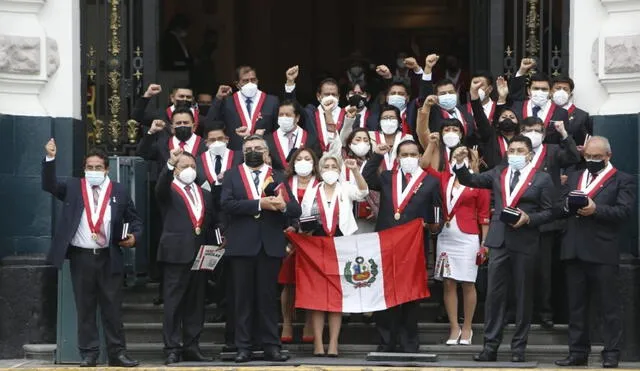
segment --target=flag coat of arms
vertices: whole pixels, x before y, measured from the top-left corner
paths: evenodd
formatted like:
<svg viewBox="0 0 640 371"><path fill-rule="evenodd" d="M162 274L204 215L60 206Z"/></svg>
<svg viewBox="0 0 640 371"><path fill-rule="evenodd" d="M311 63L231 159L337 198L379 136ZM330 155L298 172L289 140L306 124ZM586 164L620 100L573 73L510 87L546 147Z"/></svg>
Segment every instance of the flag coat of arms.
<svg viewBox="0 0 640 371"><path fill-rule="evenodd" d="M296 248L296 282L295 307L306 309L331 312L358 313L378 311L431 296L427 284L427 273L424 252L424 233L422 220L418 219L405 224L379 232L340 237L315 237L289 232L288 237Z"/></svg>

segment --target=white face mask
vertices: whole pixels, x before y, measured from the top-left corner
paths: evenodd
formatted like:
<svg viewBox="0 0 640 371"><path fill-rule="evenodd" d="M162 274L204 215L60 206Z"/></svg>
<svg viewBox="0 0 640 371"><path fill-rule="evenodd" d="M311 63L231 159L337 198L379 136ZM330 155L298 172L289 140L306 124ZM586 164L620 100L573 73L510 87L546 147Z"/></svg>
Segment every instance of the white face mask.
<svg viewBox="0 0 640 371"><path fill-rule="evenodd" d="M486 97L486 93L484 89L480 88L478 91L479 98L482 103Z"/></svg>
<svg viewBox="0 0 640 371"><path fill-rule="evenodd" d="M89 185L93 186L97 186L103 183L105 179L105 173L102 171L85 171L85 178Z"/></svg>
<svg viewBox="0 0 640 371"><path fill-rule="evenodd" d="M339 177L339 173L337 171L333 170L327 170L322 173L322 178L324 182L330 185L334 184L338 181Z"/></svg>
<svg viewBox="0 0 640 371"><path fill-rule="evenodd" d="M448 93L450 94L446 94L438 96L438 103L444 110L449 111L453 110L456 107L457 103L457 96L456 94Z"/></svg>
<svg viewBox="0 0 640 371"><path fill-rule="evenodd" d="M302 176L307 176L311 174L313 169L313 164L311 161L303 160L299 160L301 161L296 161L294 164L294 169L297 175Z"/></svg>
<svg viewBox="0 0 640 371"><path fill-rule="evenodd" d="M334 110L336 106L337 107L338 100L336 97L332 96L326 96L321 99L321 105L324 107L328 106L333 102L335 103Z"/></svg>
<svg viewBox="0 0 640 371"><path fill-rule="evenodd" d="M292 131L295 127L294 119L295 118L291 117L280 116L279 118L278 116L278 124L280 128L281 129L286 133L288 133Z"/></svg>
<svg viewBox="0 0 640 371"><path fill-rule="evenodd" d="M349 147L354 154L359 157L363 157L367 155L369 153L370 149L371 148L369 143L360 142L358 143L351 143Z"/></svg>
<svg viewBox="0 0 640 371"><path fill-rule="evenodd" d="M227 143L222 141L216 141L208 145L208 148L210 152L210 153L216 156L220 156L224 155L225 151L227 148Z"/></svg>
<svg viewBox="0 0 640 371"><path fill-rule="evenodd" d="M384 134L389 135L396 133L398 129L398 120L396 119L384 119L380 121L380 125L381 129Z"/></svg>
<svg viewBox="0 0 640 371"><path fill-rule="evenodd" d="M393 95L389 95L387 99L387 103L397 108L401 111L405 109L407 102L405 97L400 95L395 94Z"/></svg>
<svg viewBox="0 0 640 371"><path fill-rule="evenodd" d="M193 168L189 167L184 169L178 174L178 179L184 183L184 184L189 185L193 183L196 178L196 172Z"/></svg>
<svg viewBox="0 0 640 371"><path fill-rule="evenodd" d="M538 132L529 132L522 134L527 137L531 140L532 144L533 149L539 148L542 143L543 139L543 134Z"/></svg>
<svg viewBox="0 0 640 371"><path fill-rule="evenodd" d="M549 93L541 90L532 90L531 93L531 100L535 106L542 107L547 103L549 99Z"/></svg>
<svg viewBox="0 0 640 371"><path fill-rule="evenodd" d="M460 136L456 133L452 132L448 132L444 134L442 138L444 143L447 148L452 148L456 146L460 143Z"/></svg>
<svg viewBox="0 0 640 371"><path fill-rule="evenodd" d="M249 82L241 87L241 91L243 95L249 98L253 98L257 93L258 88L257 84Z"/></svg>
<svg viewBox="0 0 640 371"><path fill-rule="evenodd" d="M403 157L405 158L400 158L400 166L402 170L405 174L412 174L418 169L419 165L419 159L414 157Z"/></svg>
<svg viewBox="0 0 640 371"><path fill-rule="evenodd" d="M554 91L553 98L554 103L560 106L564 106L568 103L569 99L569 94L565 91L563 90L559 90L555 92Z"/></svg>

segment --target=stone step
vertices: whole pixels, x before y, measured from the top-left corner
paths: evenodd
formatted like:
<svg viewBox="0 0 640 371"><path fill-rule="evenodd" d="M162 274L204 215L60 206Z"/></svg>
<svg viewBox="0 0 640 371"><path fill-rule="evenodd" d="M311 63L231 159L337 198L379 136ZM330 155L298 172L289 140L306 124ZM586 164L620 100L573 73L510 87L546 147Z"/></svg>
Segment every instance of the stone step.
<svg viewBox="0 0 640 371"><path fill-rule="evenodd" d="M340 344L356 344L375 345L378 341L378 334L374 324L366 324L357 322L343 325L340 336ZM125 323L124 328L128 343L154 343L162 341L162 323ZM544 329L538 325L532 325L529 337L529 345L565 345L567 341L567 325L557 325L552 329ZM443 344L448 339L449 329L448 324L418 323L420 344L433 345ZM201 336L201 341L219 344L224 343L224 323L206 323L205 328ZM474 335L472 340L477 344L482 344L483 330L481 323L473 326ZM514 333L515 325L509 325L505 328L503 344L509 344ZM295 331L300 334L302 324L295 324ZM325 337L329 331L325 329Z"/></svg>
<svg viewBox="0 0 640 371"><path fill-rule="evenodd" d="M122 304L123 322L128 323L161 323L163 320L163 315L164 305L154 305L151 303L127 303ZM210 321L212 317L216 314L216 304L208 304L205 308L206 321Z"/></svg>

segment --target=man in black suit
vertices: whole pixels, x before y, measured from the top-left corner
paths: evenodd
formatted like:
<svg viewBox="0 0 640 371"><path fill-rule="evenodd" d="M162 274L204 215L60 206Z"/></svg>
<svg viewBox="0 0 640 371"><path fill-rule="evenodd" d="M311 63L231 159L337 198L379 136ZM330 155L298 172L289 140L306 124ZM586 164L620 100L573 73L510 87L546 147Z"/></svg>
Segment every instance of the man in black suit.
<svg viewBox="0 0 640 371"><path fill-rule="evenodd" d="M385 155L391 148L386 144L378 144L372 157L366 164L362 173L370 189L381 192L380 208L375 230L382 231L408 222L418 218L424 219L425 223L437 225L434 214L434 207L441 205L439 180L429 175L419 167L420 154L418 144L409 140L401 143L397 148L397 155L400 165L398 171L384 171L378 176L378 169ZM411 302L376 313L376 326L380 335L380 343L377 351L386 352L395 352L398 345L401 352L417 353L419 348L418 330L418 302ZM402 191L408 187L413 187L413 191L406 193L409 200L405 207L399 211L398 205L394 205L393 185L397 177L401 177L402 190L397 190L400 195L397 202L401 201Z"/></svg>
<svg viewBox="0 0 640 371"><path fill-rule="evenodd" d="M636 181L633 177L616 169L610 162L612 153L608 140L603 137L592 137L585 146L584 153L586 168L569 173L566 186L558 204L560 217L568 218L568 222L562 242L561 258L565 263L569 309L569 330L568 334L569 354L567 358L554 362L560 366L582 366L587 365L591 345L589 337L589 306L591 294L596 295L603 321L601 328L604 342L604 349L602 353L603 367L614 368L618 366L620 354L620 343L622 339L622 327L620 295L617 286L620 255L619 250L619 238L622 228L631 217L636 198ZM571 206L569 192L576 190L583 192L587 198L587 205L576 210Z"/></svg>
<svg viewBox="0 0 640 371"><path fill-rule="evenodd" d="M201 246L213 241L215 214L209 192L201 189L195 182L196 176L196 162L193 156L178 147L171 151L169 160L161 171L156 187L156 196L164 217L163 231L158 249L157 260L163 264L163 289L164 311L163 331L164 349L167 356L165 364L172 364L181 361L207 361L200 351L199 339L204 323L204 299L205 279L204 272L192 269L193 262Z"/></svg>
<svg viewBox="0 0 640 371"><path fill-rule="evenodd" d="M233 150L240 150L243 143L243 138L253 134L263 135L274 131L277 121L279 100L276 96L270 95L258 89L258 80L255 69L249 66L241 66L236 69L237 80L236 84L238 91L233 94L231 86L223 85L219 87L206 119L207 123L217 120L224 122L226 135L230 138L228 147Z"/></svg>
<svg viewBox="0 0 640 371"><path fill-rule="evenodd" d="M578 146L583 146L588 135L593 135L593 122L589 114L585 111L576 107L573 101L573 91L575 87L574 81L566 75L560 75L553 78L552 85L553 100L555 104L567 110L569 118L569 124L567 130L574 139Z"/></svg>
<svg viewBox="0 0 640 371"><path fill-rule="evenodd" d="M67 257L70 261L70 270L77 312L78 346L82 359L79 367L96 367L98 358L100 342L96 319L97 306L100 306L108 353L108 366L125 367L135 367L139 363L127 357L125 339L122 323L123 254L120 247L131 248L142 235L142 222L124 185L111 181L108 176L109 163L107 155L102 150L90 150L84 162L85 178L70 178L63 182L56 179L55 160L57 149L53 138L45 146L46 158L42 165L41 177L43 190L50 193L64 203L48 257L50 263L60 269ZM129 223L128 235L122 239L124 223Z"/></svg>
<svg viewBox="0 0 640 371"><path fill-rule="evenodd" d="M285 254L286 239L283 232L287 225L287 219L300 217L301 211L300 207L283 178L273 171L265 162L267 146L261 136L255 135L246 138L243 147L245 163L225 172L222 188L221 205L227 217L226 244L226 255L230 260L235 296L234 308L236 313L235 340L238 351L235 361L239 363L251 361L252 335L263 346L265 361L285 361L289 358L280 352L280 342L278 330L277 279L281 261ZM282 183L286 191L279 189L276 196L275 188ZM252 326L257 316L259 328Z"/></svg>
<svg viewBox="0 0 640 371"><path fill-rule="evenodd" d="M485 239L485 246L491 249L488 273L488 288L485 306L484 345L482 352L473 357L477 361L496 361L498 348L501 342L510 284L513 282L516 294L516 328L511 344L512 362L525 362L525 352L532 313L533 272L535 255L539 246L539 226L549 221L552 216L553 183L549 174L536 169L532 160L534 155L530 139L523 136L516 136L511 139L508 149L508 165L499 165L488 171L478 174L471 174L463 162L467 155L467 147L460 147L455 150L452 157L456 160L454 171L461 184L470 187L492 189L495 210L491 219L489 231ZM520 215L518 221L509 225L502 221L501 214L505 207L518 208Z"/></svg>
<svg viewBox="0 0 640 371"><path fill-rule="evenodd" d="M193 58L190 53L186 42L186 38L188 34L189 20L187 16L182 13L177 13L171 20L163 36L161 46L161 62L163 70L190 70L193 64Z"/></svg>
<svg viewBox="0 0 640 371"><path fill-rule="evenodd" d="M545 134L544 124L539 117L528 117L521 122L520 133L530 139L533 146L534 158L532 162L542 171L549 173L554 184L555 200L561 185L561 171L579 162L580 158L575 142L564 127L563 122L554 122L555 129L560 135L560 144L544 144ZM551 305L552 291L552 260L554 247L560 245L561 234L564 224L560 221L556 220L540 226L540 245L537 256L536 273L536 286L535 284L536 297L534 301L534 309L543 327L548 328L553 327L553 309Z"/></svg>

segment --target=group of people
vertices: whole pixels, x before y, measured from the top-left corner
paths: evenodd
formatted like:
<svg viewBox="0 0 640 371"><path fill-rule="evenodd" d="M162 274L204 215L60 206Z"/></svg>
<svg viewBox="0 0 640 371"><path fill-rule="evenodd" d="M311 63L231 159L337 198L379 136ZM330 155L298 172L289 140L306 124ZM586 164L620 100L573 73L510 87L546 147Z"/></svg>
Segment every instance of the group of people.
<svg viewBox="0 0 640 371"><path fill-rule="evenodd" d="M614 282L617 276L619 228L631 214L635 191L634 179L613 167L608 139L594 136L588 114L572 104L573 80L560 76L550 80L542 73L532 73L536 62L525 58L512 81L483 72L471 75L468 104L462 105L455 82L448 79L432 82L432 72L440 57L434 54L426 56L423 68L413 57L403 61L419 85L417 98L403 81L395 81L388 67L381 65L375 70L386 83L383 99L370 96L364 81L351 82L346 98L340 96L337 80L325 79L317 86L316 101L304 107L296 100L297 65L287 70L282 100L261 90L255 68L239 66L235 87L221 85L209 104L198 105L193 91L185 86L172 89L171 105L158 112L146 106L163 88L151 83L132 114L145 128L136 153L153 164L152 178L162 226L157 245L157 259L162 265L163 336L167 365L181 361L207 361L198 344L204 322L206 273L191 268L201 245L215 244L217 231L224 236L223 276L227 303L227 344L237 352L235 362L249 362L256 348L263 350L265 361L287 361L280 345L293 339L291 289L301 277L296 271L296 247L287 243L286 232L336 237L380 231L418 219L437 240L434 277L444 282L444 302L450 324L449 345L469 345L473 343L472 321L477 304L475 284L479 265L488 260L488 288L485 303L484 346L475 361L495 361L509 310L514 310L516 330L511 343L512 362L523 362L535 302L542 324L553 327L550 308L550 269L552 248L559 245L568 283L570 355L556 364L565 366L586 364L590 348L587 311L589 293L600 294L603 313L604 367L618 366L621 329L619 296L607 282ZM142 227L133 205L121 186L108 179L108 160L99 149L86 155L85 178L55 181L55 141L49 141L43 166L43 188L63 201L65 217L54 238L51 257L56 266L69 257L78 313L79 346L84 365L96 365L98 346L94 312L98 303L103 311L110 364L129 366L137 364L126 356L120 316L122 269L121 247L133 247ZM380 336L378 352L418 352L418 303L412 302L364 316L374 320ZM302 341L313 343L313 355L338 357L342 314L307 309ZM589 202L576 210L567 202L579 190ZM462 285L463 323L459 325L457 285ZM278 300L281 296L282 332L278 332ZM323 344L325 316L328 323L329 344ZM309 218L317 221L310 230L303 226ZM129 223L129 234L122 234L122 224Z"/></svg>

